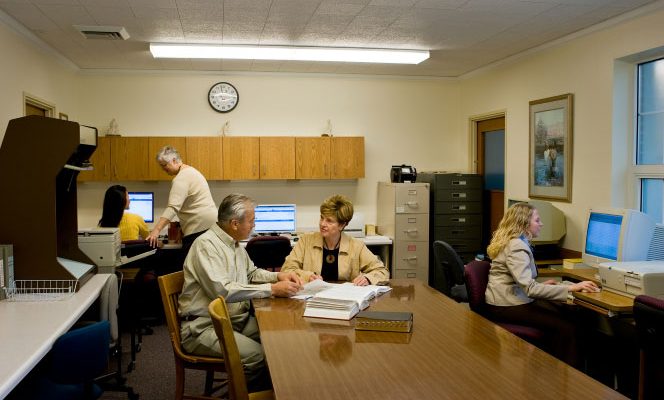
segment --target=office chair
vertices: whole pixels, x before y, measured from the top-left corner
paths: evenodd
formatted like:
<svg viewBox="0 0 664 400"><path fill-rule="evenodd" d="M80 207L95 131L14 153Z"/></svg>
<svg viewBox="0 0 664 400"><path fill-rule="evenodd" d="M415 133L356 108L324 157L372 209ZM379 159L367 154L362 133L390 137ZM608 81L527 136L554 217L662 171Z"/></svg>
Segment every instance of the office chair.
<svg viewBox="0 0 664 400"><path fill-rule="evenodd" d="M271 399L275 398L272 390L249 393L243 367L234 334L227 307L224 298L220 296L209 304L208 310L211 317L215 331L219 339L221 350L225 358L227 371L229 379L229 398L232 400L248 400Z"/></svg>
<svg viewBox="0 0 664 400"><path fill-rule="evenodd" d="M258 267L274 271L279 271L283 264L286 258L291 252L291 246L289 238L282 236L258 236L249 240L246 246L246 250L254 264Z"/></svg>
<svg viewBox="0 0 664 400"><path fill-rule="evenodd" d="M664 300L650 296L640 295L635 298L633 309L635 323L640 352L640 366L638 396L639 400L661 398L664 391Z"/></svg>
<svg viewBox="0 0 664 400"><path fill-rule="evenodd" d="M208 398L216 390L213 386L214 382L220 380L215 380L214 375L215 372L226 372L225 364L223 358L194 355L186 353L181 345L180 326L180 319L178 311L178 298L182 290L184 282L184 273L182 271L158 277L161 295L175 360L176 378L176 389L175 396L176 400L187 399L203 399ZM204 396L199 396L189 395L184 393L185 376L185 369L191 369L202 370L206 371L206 375ZM219 382L225 383L225 379Z"/></svg>
<svg viewBox="0 0 664 400"><path fill-rule="evenodd" d="M464 280L464 265L462 260L451 246L447 243L443 241L438 240L433 243L434 262L435 261L433 272L433 287L437 290L458 302L468 302L468 297L467 289Z"/></svg>
<svg viewBox="0 0 664 400"><path fill-rule="evenodd" d="M486 309L485 293L488 283L488 279L490 267L490 263L486 261L481 261L473 260L465 266L464 273L468 294L469 305L472 310L486 318L491 319L487 316ZM542 331L533 327L492 321L508 331L533 344L537 344L542 339L544 335Z"/></svg>

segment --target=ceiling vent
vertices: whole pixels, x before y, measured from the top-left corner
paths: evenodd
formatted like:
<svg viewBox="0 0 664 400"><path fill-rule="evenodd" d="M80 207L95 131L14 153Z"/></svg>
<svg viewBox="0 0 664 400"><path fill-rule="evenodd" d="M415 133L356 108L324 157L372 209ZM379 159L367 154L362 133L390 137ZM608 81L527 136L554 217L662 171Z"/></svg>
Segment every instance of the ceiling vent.
<svg viewBox="0 0 664 400"><path fill-rule="evenodd" d="M74 28L81 32L83 36L87 39L121 40L126 40L130 37L124 27L110 26L86 26L74 25Z"/></svg>

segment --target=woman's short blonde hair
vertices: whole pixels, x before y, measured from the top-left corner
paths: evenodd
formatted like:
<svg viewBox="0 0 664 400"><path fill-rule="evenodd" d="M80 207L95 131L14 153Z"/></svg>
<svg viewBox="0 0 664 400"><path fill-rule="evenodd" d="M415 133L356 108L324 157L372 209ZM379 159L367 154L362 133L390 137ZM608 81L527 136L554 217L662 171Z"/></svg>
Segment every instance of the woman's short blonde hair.
<svg viewBox="0 0 664 400"><path fill-rule="evenodd" d="M346 196L340 195L333 195L325 200L320 207L320 214L327 217L334 217L338 223L347 224L352 219L354 211L352 203Z"/></svg>
<svg viewBox="0 0 664 400"><path fill-rule="evenodd" d="M530 204L524 202L520 202L512 205L504 215L492 237L491 241L487 249L487 252L490 258L495 258L504 248L510 240L525 235L528 240L532 239L531 235L528 229L535 207Z"/></svg>

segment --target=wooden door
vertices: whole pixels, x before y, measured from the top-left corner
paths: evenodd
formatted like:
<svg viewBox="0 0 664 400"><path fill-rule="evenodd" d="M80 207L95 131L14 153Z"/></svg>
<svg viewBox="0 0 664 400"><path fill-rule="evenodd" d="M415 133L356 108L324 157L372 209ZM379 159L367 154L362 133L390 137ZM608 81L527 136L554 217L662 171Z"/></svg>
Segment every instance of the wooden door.
<svg viewBox="0 0 664 400"><path fill-rule="evenodd" d="M330 137L297 137L295 140L295 175L296 179L330 179L330 164L331 144Z"/></svg>
<svg viewBox="0 0 664 400"><path fill-rule="evenodd" d="M207 180L223 180L222 145L222 136L215 137L186 137L186 155L187 163L195 168L204 175Z"/></svg>
<svg viewBox="0 0 664 400"><path fill-rule="evenodd" d="M365 174L364 155L364 137L331 137L331 151L330 156L332 169L331 172L331 179L352 179L363 178Z"/></svg>
<svg viewBox="0 0 664 400"><path fill-rule="evenodd" d="M103 181L107 182L111 180L111 148L110 137L103 136L97 138L97 148L90 158L90 160L94 169L90 171L83 171L78 174L78 182L95 181Z"/></svg>
<svg viewBox="0 0 664 400"><path fill-rule="evenodd" d="M260 158L259 147L260 146L259 137L223 137L223 143L222 147L223 155L222 159L223 163L223 175L225 180L255 180L259 179L259 162Z"/></svg>
<svg viewBox="0 0 664 400"><path fill-rule="evenodd" d="M294 179L296 175L295 172L295 137L259 137L260 167L260 179L266 180L273 179Z"/></svg>
<svg viewBox="0 0 664 400"><path fill-rule="evenodd" d="M483 246L487 245L493 232L497 229L498 225L504 214L504 183L505 165L504 152L505 120L503 116L476 122L477 142L477 173L484 177L484 189L483 198L484 202L483 235L484 241Z"/></svg>
<svg viewBox="0 0 664 400"><path fill-rule="evenodd" d="M111 149L111 176L113 181L148 180L149 173L148 168L149 161L154 162L154 157L150 158L148 150L148 137L110 137Z"/></svg>
<svg viewBox="0 0 664 400"><path fill-rule="evenodd" d="M185 137L149 137L148 158L149 158L148 167L148 180L160 180L167 181L173 178L164 171L156 160L157 153L165 146L170 146L175 148L179 153L184 163L188 163L186 159L186 142Z"/></svg>

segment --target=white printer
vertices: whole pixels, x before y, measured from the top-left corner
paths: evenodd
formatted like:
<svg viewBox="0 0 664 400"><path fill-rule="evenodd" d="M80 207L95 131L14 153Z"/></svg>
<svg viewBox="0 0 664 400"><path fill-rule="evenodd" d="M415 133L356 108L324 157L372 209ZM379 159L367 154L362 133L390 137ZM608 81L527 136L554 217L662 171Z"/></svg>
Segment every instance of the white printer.
<svg viewBox="0 0 664 400"><path fill-rule="evenodd" d="M598 267L599 274L603 289L632 297L642 294L664 298L664 261L660 260L653 261L642 261L610 262L600 263Z"/></svg>
<svg viewBox="0 0 664 400"><path fill-rule="evenodd" d="M91 228L78 230L78 244L80 249L99 267L98 271L101 273L113 272L113 268L121 263L121 236L118 228Z"/></svg>

